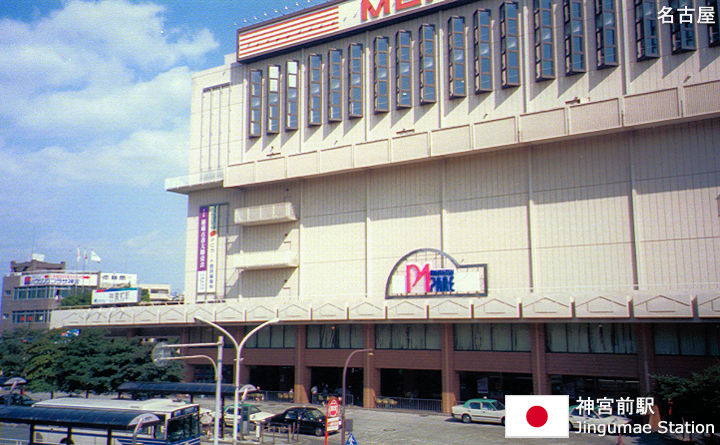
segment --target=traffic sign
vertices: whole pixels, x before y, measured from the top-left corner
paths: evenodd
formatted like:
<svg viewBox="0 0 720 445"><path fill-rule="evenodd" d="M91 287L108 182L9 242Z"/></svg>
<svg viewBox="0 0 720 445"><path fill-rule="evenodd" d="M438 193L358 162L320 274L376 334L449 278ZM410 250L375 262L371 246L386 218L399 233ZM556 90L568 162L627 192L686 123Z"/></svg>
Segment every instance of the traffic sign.
<svg viewBox="0 0 720 445"><path fill-rule="evenodd" d="M351 432L345 443L345 445L359 445L357 441L352 433Z"/></svg>
<svg viewBox="0 0 720 445"><path fill-rule="evenodd" d="M331 417L337 417L339 414L339 404L337 399L336 398L332 398L329 403L328 406L328 416Z"/></svg>

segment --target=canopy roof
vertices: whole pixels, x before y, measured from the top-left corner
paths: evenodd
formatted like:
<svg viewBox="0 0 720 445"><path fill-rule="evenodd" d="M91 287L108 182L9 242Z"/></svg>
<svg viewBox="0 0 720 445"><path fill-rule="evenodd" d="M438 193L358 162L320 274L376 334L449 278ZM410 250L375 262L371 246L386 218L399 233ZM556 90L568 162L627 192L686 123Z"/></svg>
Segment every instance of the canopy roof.
<svg viewBox="0 0 720 445"><path fill-rule="evenodd" d="M67 408L34 407L18 406L0 406L0 422L78 427L94 428L110 430L133 430L141 420L144 426L159 423L160 419L153 414L140 411L124 411L95 409Z"/></svg>

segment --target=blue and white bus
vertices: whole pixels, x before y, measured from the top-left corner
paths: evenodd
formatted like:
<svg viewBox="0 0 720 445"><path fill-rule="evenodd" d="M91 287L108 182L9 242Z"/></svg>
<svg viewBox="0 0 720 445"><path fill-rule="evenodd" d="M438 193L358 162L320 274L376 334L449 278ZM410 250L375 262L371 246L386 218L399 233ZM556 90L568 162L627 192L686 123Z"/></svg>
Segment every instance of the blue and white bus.
<svg viewBox="0 0 720 445"><path fill-rule="evenodd" d="M65 408L81 410L103 410L143 412L156 415L161 420L160 424L143 427L137 434L135 444L140 445L200 445L200 432L199 405L159 398L141 401L118 399L56 398L35 403L32 407ZM33 443L75 445L133 445L133 431L113 431L109 442L107 431L79 427L73 428L69 438L67 428L44 425L36 425Z"/></svg>

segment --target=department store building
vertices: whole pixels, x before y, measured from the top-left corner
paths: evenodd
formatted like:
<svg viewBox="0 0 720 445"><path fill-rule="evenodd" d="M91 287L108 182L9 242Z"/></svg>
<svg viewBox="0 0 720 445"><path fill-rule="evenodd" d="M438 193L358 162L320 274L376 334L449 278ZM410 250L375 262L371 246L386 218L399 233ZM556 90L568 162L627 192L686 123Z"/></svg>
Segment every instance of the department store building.
<svg viewBox="0 0 720 445"><path fill-rule="evenodd" d="M238 48L221 66L193 75L189 175L166 180L167 190L188 195L185 304L55 311L51 319L54 326L105 326L139 336L175 336L186 342L215 340L218 332L195 321L195 316L217 322L238 336L274 316L281 322L261 331L243 351L242 379L269 391L290 392L297 403L312 400L311 387L336 389L346 359L353 349L374 349L354 356L347 376L355 403L370 407L420 399L445 412L457 401L473 397L528 393L580 396L651 395L653 374L687 375L717 362L720 351L720 36L716 1L568 0L504 1L345 0L326 3L237 30ZM198 361L188 368L188 379L210 379L210 368ZM667 5L674 24L664 23L657 14ZM231 347L223 360L232 364Z"/></svg>

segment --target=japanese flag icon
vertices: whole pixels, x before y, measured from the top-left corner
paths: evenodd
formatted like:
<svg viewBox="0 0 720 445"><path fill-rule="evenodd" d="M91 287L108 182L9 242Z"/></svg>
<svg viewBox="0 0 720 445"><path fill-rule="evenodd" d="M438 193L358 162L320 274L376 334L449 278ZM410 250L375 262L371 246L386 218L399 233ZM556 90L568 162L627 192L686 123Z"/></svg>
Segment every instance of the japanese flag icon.
<svg viewBox="0 0 720 445"><path fill-rule="evenodd" d="M505 438L569 438L569 396L565 395L507 395L505 399L506 412L505 423Z"/></svg>

